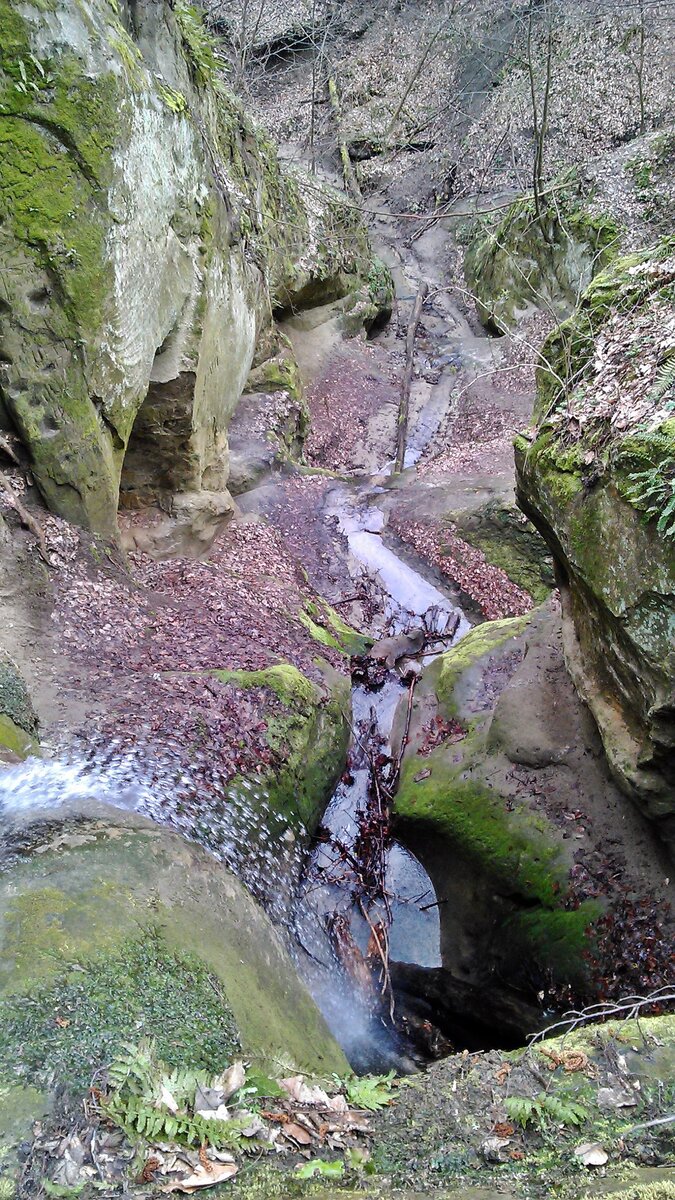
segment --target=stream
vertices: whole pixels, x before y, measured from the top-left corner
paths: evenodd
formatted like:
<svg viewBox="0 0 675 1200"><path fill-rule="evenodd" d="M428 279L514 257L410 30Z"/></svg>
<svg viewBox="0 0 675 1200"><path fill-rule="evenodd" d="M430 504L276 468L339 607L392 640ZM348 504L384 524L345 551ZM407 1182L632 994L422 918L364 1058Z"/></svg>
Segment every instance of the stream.
<svg viewBox="0 0 675 1200"><path fill-rule="evenodd" d="M383 479L392 465L380 464L380 474L364 475L329 488L322 517L341 556L346 580L369 580L378 598L374 637L424 628L430 648L419 660L408 660L387 672L385 682L375 690L355 679L352 691L353 746L348 764L323 817L322 836L305 856L300 839L274 828L274 817L262 786L245 781L235 789L224 778L219 804L194 804L196 781L173 758L169 747L161 760L138 752L121 754L114 745L70 756L31 758L0 773L0 809L5 827L19 831L14 839L20 846L22 825L64 807L89 813L101 803L137 813L200 843L236 873L262 901L277 925L287 929L301 974L356 1070L413 1069L411 1047L358 991L336 954L327 930L337 918L343 921L360 953L365 956L374 922L388 920L390 961L430 968L441 966L439 911L430 878L420 861L396 840L387 843L384 885L387 911L363 912L354 902L350 872L343 867L345 853L354 851L359 816L367 805L371 776L368 741L393 759L401 752L401 715L407 704L409 671L418 671L468 631L472 625L440 583L433 583L387 542ZM411 420L405 467L417 462L451 411L458 378L470 377L494 361L494 343L475 334L430 268L439 261L441 232L436 228L418 240L415 253L399 251L392 222L380 249L394 273L399 305L412 303L419 279L425 276L437 291L425 311L417 374L411 392ZM12 853L12 834L5 836L5 856ZM380 336L384 347L393 335L385 330Z"/></svg>

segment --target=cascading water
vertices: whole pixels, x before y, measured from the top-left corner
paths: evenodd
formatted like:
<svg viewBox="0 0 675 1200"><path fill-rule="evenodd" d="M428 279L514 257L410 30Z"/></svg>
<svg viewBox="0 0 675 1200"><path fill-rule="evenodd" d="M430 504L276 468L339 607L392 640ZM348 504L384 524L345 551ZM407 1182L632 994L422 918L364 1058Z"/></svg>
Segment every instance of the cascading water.
<svg viewBox="0 0 675 1200"><path fill-rule="evenodd" d="M138 745L132 752L115 742L83 752L31 759L0 771L1 856L7 861L20 846L33 820L49 820L69 809L75 818L93 816L104 805L133 812L202 845L247 885L279 927L286 930L301 973L335 1034L356 1066L367 1068L411 1065L406 1050L365 1006L346 977L325 930L329 917L348 913L354 939L365 950L369 927L350 902L349 883L326 882L336 852L319 843L303 864L306 836L280 822L262 785L242 778L234 785L209 762L210 789L201 787L203 763L188 764L168 746L160 753ZM442 638L444 629L457 626L454 641L469 625L447 598L387 547L381 539L382 515L372 502L336 488L328 512L346 538L355 574L365 569L387 597L382 619L393 633L420 621ZM439 963L439 917L430 881L419 860L394 841L387 850L386 889L391 899L391 955L398 961L433 967ZM374 692L357 683L352 689L354 750L351 766L352 783L340 782L322 820L335 842L352 845L357 829L357 814L368 794L368 765L359 751L359 731L374 723L384 748L389 750L397 711L407 692L398 674L392 671L381 690Z"/></svg>

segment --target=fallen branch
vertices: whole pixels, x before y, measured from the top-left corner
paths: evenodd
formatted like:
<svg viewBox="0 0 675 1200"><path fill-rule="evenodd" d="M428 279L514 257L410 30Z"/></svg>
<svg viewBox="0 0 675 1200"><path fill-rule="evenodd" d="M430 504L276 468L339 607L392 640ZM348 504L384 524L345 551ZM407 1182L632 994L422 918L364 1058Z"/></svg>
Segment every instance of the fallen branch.
<svg viewBox="0 0 675 1200"><path fill-rule="evenodd" d="M563 1014L563 1018L540 1030L529 1038L530 1045L535 1045L538 1041L555 1035L564 1030L565 1035L580 1026L592 1022L604 1022L614 1018L624 1020L637 1019L642 1009L654 1006L674 1005L675 1001L675 985L666 985L645 996L633 995L620 998L615 1001L604 1001L595 1003L579 1010L571 1010Z"/></svg>
<svg viewBox="0 0 675 1200"><path fill-rule="evenodd" d="M7 438L0 433L0 450L10 458L10 459L15 465L20 466L20 461L15 452L11 444Z"/></svg>
<svg viewBox="0 0 675 1200"><path fill-rule="evenodd" d="M48 554L44 532L36 520L24 507L7 476L0 470L0 486L6 493L10 505L16 512L22 525L30 531L36 539L41 557L50 568L54 566Z"/></svg>
<svg viewBox="0 0 675 1200"><path fill-rule="evenodd" d="M405 724L395 765L390 788L393 795L398 787L403 759L409 736L413 706L414 691L418 677L415 673L410 680Z"/></svg>
<svg viewBox="0 0 675 1200"><path fill-rule="evenodd" d="M408 325L406 340L406 367L402 383L398 420L397 445L395 462L393 474L399 474L403 469L408 432L410 390L411 386L414 362L414 346L416 333L425 299L428 293L428 284L423 281L419 286L411 318Z"/></svg>

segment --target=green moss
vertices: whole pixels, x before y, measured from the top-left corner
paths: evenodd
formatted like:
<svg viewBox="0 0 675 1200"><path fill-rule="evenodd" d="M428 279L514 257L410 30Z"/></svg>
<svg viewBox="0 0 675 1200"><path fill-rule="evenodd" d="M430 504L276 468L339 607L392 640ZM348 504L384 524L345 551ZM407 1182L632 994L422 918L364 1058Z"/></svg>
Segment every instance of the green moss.
<svg viewBox="0 0 675 1200"><path fill-rule="evenodd" d="M546 599L554 585L552 566L546 546L541 537L514 505L491 502L474 511L450 513L449 517L462 539L480 550L488 561L502 570L515 583L526 590L537 603Z"/></svg>
<svg viewBox="0 0 675 1200"><path fill-rule="evenodd" d="M169 110L177 115L182 115L188 113L188 106L186 98L182 92L171 88L158 80L157 88L160 98ZM202 225L202 241L205 242L204 231L204 225Z"/></svg>
<svg viewBox="0 0 675 1200"><path fill-rule="evenodd" d="M465 257L465 271L468 283L476 295L479 315L484 324L499 334L512 326L531 304L552 306L560 315L565 315L576 302L580 281L602 270L619 251L621 232L613 218L607 214L591 214L585 206L588 199L576 179L568 173L566 190L561 190L561 180L557 180L555 201L538 218L532 200L516 200L496 224L478 225Z"/></svg>
<svg viewBox="0 0 675 1200"><path fill-rule="evenodd" d="M298 618L314 640L320 644L337 650L344 655L363 655L372 643L372 639L358 633L342 620L332 607L322 600L315 602L307 602L303 610L299 611Z"/></svg>
<svg viewBox="0 0 675 1200"><path fill-rule="evenodd" d="M542 347L542 357L546 364L537 371L537 394L535 416L538 421L551 416L566 400L570 386L577 387L593 355L595 339L610 314L629 313L642 304L656 290L663 289L663 281L650 269L650 264L662 262L671 256L675 247L675 238L663 239L656 247L617 259L593 278L573 314L553 331Z"/></svg>
<svg viewBox="0 0 675 1200"><path fill-rule="evenodd" d="M240 790L250 803L256 796L261 804L269 800L269 813L263 821L269 833L276 835L290 825L300 831L314 828L343 768L349 736L348 716L350 705L348 681L331 672L325 690L315 684L290 664L281 664L261 671L218 671L213 673L223 682L247 689L263 689L271 691L278 701L277 707L265 706L263 710L267 728L266 741L273 754L273 764L254 781L237 778L228 786L236 795Z"/></svg>
<svg viewBox="0 0 675 1200"><path fill-rule="evenodd" d="M283 390L288 392L289 396L299 404L303 404L304 394L304 386L298 365L293 355L284 348L282 352L264 361L258 366L253 369L247 382L247 391L270 391Z"/></svg>
<svg viewBox="0 0 675 1200"><path fill-rule="evenodd" d="M195 1061L241 1039L244 1051L267 1067L278 1054L305 1070L343 1070L344 1061L293 969L268 920L241 885L223 866L178 835L96 821L36 831L48 841L4 873L0 890L0 994L0 1052L6 1068L25 1051L36 1078L41 1071L40 1045L59 1059L58 1079L73 1068L83 1080L92 1062L127 1031L134 1040L139 1029L164 1039L163 1058L188 1055ZM54 1023L58 1014L70 1025Z"/></svg>
<svg viewBox="0 0 675 1200"><path fill-rule="evenodd" d="M427 827L430 835L441 836L465 858L475 863L482 872L513 894L551 908L556 907L560 885L566 879L566 871L551 831L548 835L535 828L535 821L526 813L505 813L502 799L484 784L463 779L461 765L449 767L442 752L436 752L424 760L431 772L429 777L417 783L413 780L420 767L420 759L404 764L401 785L395 801L395 812L398 819Z"/></svg>
<svg viewBox="0 0 675 1200"><path fill-rule="evenodd" d="M20 727L15 724L7 715L0 713L0 746L21 758L24 758L37 751L38 745L37 741L29 735Z"/></svg>
<svg viewBox="0 0 675 1200"><path fill-rule="evenodd" d="M219 75L220 65L217 53L219 46L218 41L205 26L202 14L198 8L182 0L177 0L174 9L175 18L181 37L186 56L190 64L195 82L199 87L204 88L215 83Z"/></svg>
<svg viewBox="0 0 675 1200"><path fill-rule="evenodd" d="M285 704L289 706L297 704L302 709L319 704L320 694L318 687L290 663L284 663L256 671L238 671L217 670L212 673L224 683L230 683L243 689L269 688Z"/></svg>
<svg viewBox="0 0 675 1200"><path fill-rule="evenodd" d="M173 1066L192 1066L219 1070L228 1064L240 1045L237 1027L218 980L197 957L168 950L159 931L147 930L142 937L125 941L110 954L74 960L69 969L32 988L30 994L5 998L0 1009L0 1078L11 1081L19 1068L27 1081L42 1087L50 1084L54 1075L67 1083L69 1091L85 1091L95 1070L108 1063L123 1042L148 1037L156 1038L160 1056Z"/></svg>
<svg viewBox="0 0 675 1200"><path fill-rule="evenodd" d="M432 669L437 698L444 711L449 715L457 715L459 707L455 693L456 686L461 676L471 669L479 666L481 659L524 631L529 621L530 617L526 616L486 622L477 626L464 636L458 644L449 651L441 655Z"/></svg>
<svg viewBox="0 0 675 1200"><path fill-rule="evenodd" d="M587 900L574 910L540 908L519 913L509 921L506 932L515 955L522 951L531 962L553 964L553 973L557 982L564 984L579 985L583 987L586 982L586 966L583 954L589 947L588 937L594 924L604 912L599 902Z"/></svg>

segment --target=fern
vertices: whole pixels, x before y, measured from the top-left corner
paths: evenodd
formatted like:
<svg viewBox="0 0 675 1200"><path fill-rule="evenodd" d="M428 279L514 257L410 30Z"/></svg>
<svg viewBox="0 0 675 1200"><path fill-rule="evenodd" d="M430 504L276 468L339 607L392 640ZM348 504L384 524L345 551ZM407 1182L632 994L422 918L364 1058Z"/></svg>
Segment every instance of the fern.
<svg viewBox="0 0 675 1200"><path fill-rule="evenodd" d="M108 1068L108 1081L117 1092L126 1089L131 1095L142 1095L152 1089L157 1070L157 1060L154 1041L144 1040L134 1046L125 1042L123 1046L124 1053L119 1055Z"/></svg>
<svg viewBox="0 0 675 1200"><path fill-rule="evenodd" d="M558 1124L568 1125L577 1127L582 1125L588 1118L588 1110L582 1105L575 1101L560 1098L553 1095L547 1095L543 1101L542 1106L545 1114Z"/></svg>
<svg viewBox="0 0 675 1200"><path fill-rule="evenodd" d="M541 1092L537 1097L508 1097L505 1102L506 1111L511 1120L525 1129L527 1125L536 1122L543 1127L547 1119L562 1125L580 1126L588 1117L588 1110L579 1103Z"/></svg>
<svg viewBox="0 0 675 1200"><path fill-rule="evenodd" d="M540 1115L540 1111L534 1099L527 1097L510 1097L505 1100L505 1107L510 1120L519 1125L524 1129L534 1119L536 1115Z"/></svg>
<svg viewBox="0 0 675 1200"><path fill-rule="evenodd" d="M170 1069L158 1058L154 1041L142 1041L137 1046L125 1045L122 1052L108 1068L109 1094L102 1104L104 1114L123 1130L132 1141L141 1137L150 1142L158 1140L180 1141L196 1147L207 1141L216 1148L235 1148L241 1144L243 1129L250 1124L250 1117L223 1121L201 1117L194 1110L195 1095L199 1085L209 1086L210 1078L205 1072L182 1068ZM165 1098L168 1092L174 1103L168 1108Z"/></svg>
<svg viewBox="0 0 675 1200"><path fill-rule="evenodd" d="M188 110L188 106L186 98L183 93L168 86L160 80L158 80L157 88L159 96L167 107L176 115L182 115L186 114Z"/></svg>
<svg viewBox="0 0 675 1200"><path fill-rule="evenodd" d="M627 491L627 498L633 506L642 509L644 521L656 520L658 532L667 538L675 537L675 476L660 465L638 472L631 473L628 477L629 483Z"/></svg>
<svg viewBox="0 0 675 1200"><path fill-rule="evenodd" d="M396 1073L392 1071L385 1076L374 1076L350 1077L343 1081L348 1101L356 1107L375 1112L389 1105L392 1101L392 1088Z"/></svg>
<svg viewBox="0 0 675 1200"><path fill-rule="evenodd" d="M217 54L219 43L205 26L201 12L194 6L184 0L177 0L174 11L184 48L192 69L195 82L200 88L215 83L221 67Z"/></svg>
<svg viewBox="0 0 675 1200"><path fill-rule="evenodd" d="M667 349L659 366L654 384L648 396L648 401L655 404L661 401L669 392L675 388L675 345Z"/></svg>

